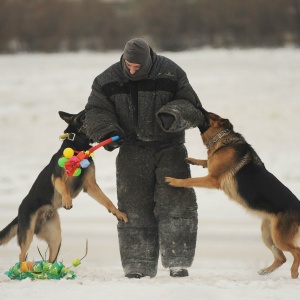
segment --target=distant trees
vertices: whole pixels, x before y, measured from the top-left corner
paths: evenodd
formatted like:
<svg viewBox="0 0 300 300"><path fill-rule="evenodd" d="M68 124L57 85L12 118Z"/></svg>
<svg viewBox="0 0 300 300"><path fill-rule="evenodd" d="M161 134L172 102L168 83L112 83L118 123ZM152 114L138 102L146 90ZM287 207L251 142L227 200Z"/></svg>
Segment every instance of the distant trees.
<svg viewBox="0 0 300 300"><path fill-rule="evenodd" d="M188 0L184 1L178 0L139 0L139 13L140 19L144 21L142 32L146 33L150 36L155 38L160 47L170 50L178 50L190 47L196 47L209 45L215 47L230 47L234 46L247 47L257 47L261 46L268 47L283 46L287 44L291 44L300 45L300 0Z"/></svg>
<svg viewBox="0 0 300 300"><path fill-rule="evenodd" d="M124 1L72 0L0 0L0 53L8 53L22 51L40 51L44 52L90 50L102 50L121 49L126 41L132 37L139 36L147 38L157 49L175 51L203 46L222 47L273 47L284 46L288 44L300 46L300 0L130 0Z"/></svg>

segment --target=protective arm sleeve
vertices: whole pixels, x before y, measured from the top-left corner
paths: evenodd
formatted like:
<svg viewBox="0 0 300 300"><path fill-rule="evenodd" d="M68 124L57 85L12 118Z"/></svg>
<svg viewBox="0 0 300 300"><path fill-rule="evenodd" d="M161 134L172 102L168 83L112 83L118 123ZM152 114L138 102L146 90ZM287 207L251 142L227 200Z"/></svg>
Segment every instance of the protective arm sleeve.
<svg viewBox="0 0 300 300"><path fill-rule="evenodd" d="M191 128L204 125L206 121L204 116L201 111L202 106L200 101L190 84L185 73L180 68L181 74L178 81L177 91L174 96L172 101L163 106L157 113L157 120L162 129L168 132L179 132Z"/></svg>
<svg viewBox="0 0 300 300"><path fill-rule="evenodd" d="M103 92L100 86L97 82L97 77L92 86L92 90L85 108L86 114L86 119L85 123L88 136L95 142L98 142L109 136L114 135L124 136L124 133L122 129L119 125L119 123L114 104Z"/></svg>

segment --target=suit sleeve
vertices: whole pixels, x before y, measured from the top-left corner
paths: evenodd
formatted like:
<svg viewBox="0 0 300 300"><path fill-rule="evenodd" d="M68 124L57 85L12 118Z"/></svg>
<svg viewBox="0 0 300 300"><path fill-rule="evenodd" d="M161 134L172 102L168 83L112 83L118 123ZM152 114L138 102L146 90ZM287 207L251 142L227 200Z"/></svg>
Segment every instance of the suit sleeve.
<svg viewBox="0 0 300 300"><path fill-rule="evenodd" d="M98 142L102 140L105 137L118 134L122 136L125 135L121 127L120 127L114 104L105 94L102 89L97 77L94 81L92 86L92 90L85 108L86 114L86 121L85 121L87 133L88 135L93 141Z"/></svg>
<svg viewBox="0 0 300 300"><path fill-rule="evenodd" d="M205 118L201 111L202 105L198 97L193 89L190 84L186 75L184 71L178 67L179 68L178 75L178 81L177 88L172 101L163 106L157 113L157 120L162 129L168 132L179 132L193 127L200 126L205 123Z"/></svg>

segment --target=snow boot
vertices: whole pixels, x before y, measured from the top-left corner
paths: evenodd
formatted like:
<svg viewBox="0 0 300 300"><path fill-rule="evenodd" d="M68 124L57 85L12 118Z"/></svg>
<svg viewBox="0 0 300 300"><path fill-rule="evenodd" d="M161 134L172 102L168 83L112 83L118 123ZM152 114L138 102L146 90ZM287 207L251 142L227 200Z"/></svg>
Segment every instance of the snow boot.
<svg viewBox="0 0 300 300"><path fill-rule="evenodd" d="M188 270L183 268L173 267L171 267L170 270L170 276L173 277L185 277L189 276Z"/></svg>
<svg viewBox="0 0 300 300"><path fill-rule="evenodd" d="M130 279L139 279L145 276L141 273L131 273L124 276Z"/></svg>

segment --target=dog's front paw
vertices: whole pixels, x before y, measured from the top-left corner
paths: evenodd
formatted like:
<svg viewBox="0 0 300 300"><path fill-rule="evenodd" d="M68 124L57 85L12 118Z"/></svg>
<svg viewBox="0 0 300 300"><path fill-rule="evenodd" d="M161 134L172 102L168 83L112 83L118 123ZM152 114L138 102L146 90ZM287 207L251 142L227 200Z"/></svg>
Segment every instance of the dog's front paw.
<svg viewBox="0 0 300 300"><path fill-rule="evenodd" d="M122 221L126 223L128 222L128 218L126 214L117 210L115 214L114 214L117 218L117 219Z"/></svg>
<svg viewBox="0 0 300 300"><path fill-rule="evenodd" d="M72 209L73 205L72 207L72 203L71 205L64 205L63 207L67 210L68 210Z"/></svg>
<svg viewBox="0 0 300 300"><path fill-rule="evenodd" d="M115 207L112 208L107 210L115 216L117 217L117 219L126 223L128 222L128 218L126 214L120 211Z"/></svg>
<svg viewBox="0 0 300 300"><path fill-rule="evenodd" d="M188 164L195 165L197 164L195 159L193 158L188 157L186 158L185 159L185 160Z"/></svg>
<svg viewBox="0 0 300 300"><path fill-rule="evenodd" d="M73 206L72 204L72 200L71 198L69 199L63 199L62 204L62 205L66 210L70 210Z"/></svg>
<svg viewBox="0 0 300 300"><path fill-rule="evenodd" d="M203 168L207 168L207 160L204 160L192 158L189 157L185 159L188 164L202 166Z"/></svg>
<svg viewBox="0 0 300 300"><path fill-rule="evenodd" d="M180 181L182 180L171 177L165 177L165 182L172 186L177 187L181 186L180 183Z"/></svg>

